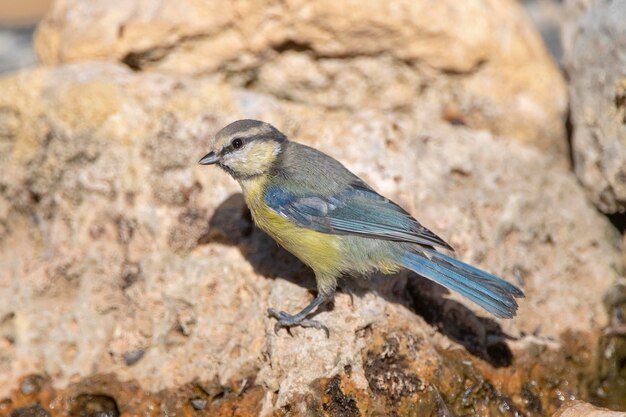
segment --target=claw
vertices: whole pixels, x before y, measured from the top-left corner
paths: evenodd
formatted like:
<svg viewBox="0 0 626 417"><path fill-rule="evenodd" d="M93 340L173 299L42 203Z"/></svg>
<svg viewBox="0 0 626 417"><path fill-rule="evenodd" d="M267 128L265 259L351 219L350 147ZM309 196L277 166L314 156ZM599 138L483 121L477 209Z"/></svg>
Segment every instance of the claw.
<svg viewBox="0 0 626 417"><path fill-rule="evenodd" d="M307 328L315 328L324 331L328 339L329 336L329 329L321 322L314 320L306 319L297 315L291 315L283 311L277 311L270 307L267 311L269 315L277 320L274 327L275 334L278 334L278 332L281 328L285 328L290 335L292 336L290 328L295 326L299 326Z"/></svg>
<svg viewBox="0 0 626 417"><path fill-rule="evenodd" d="M325 331L325 333L327 338L329 338L329 329L324 324L320 322L315 320L311 320L307 319L308 320L303 320L297 324L301 326L302 327L310 327Z"/></svg>
<svg viewBox="0 0 626 417"><path fill-rule="evenodd" d="M274 330L275 335L278 335L278 333L282 326L280 325L280 321L278 321L275 323ZM287 328L288 333L289 332L289 328Z"/></svg>

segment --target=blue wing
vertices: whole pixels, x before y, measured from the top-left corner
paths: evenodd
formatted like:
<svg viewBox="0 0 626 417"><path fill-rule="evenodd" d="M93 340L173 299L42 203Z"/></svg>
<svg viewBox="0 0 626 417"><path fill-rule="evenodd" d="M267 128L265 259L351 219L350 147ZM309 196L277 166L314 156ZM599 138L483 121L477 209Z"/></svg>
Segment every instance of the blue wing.
<svg viewBox="0 0 626 417"><path fill-rule="evenodd" d="M317 195L308 195L287 191L284 186L272 185L266 188L264 195L264 201L273 210L300 226L325 233L358 235L372 238L407 242L430 246L437 246L452 250L451 246L429 230L423 226L401 207L377 193L361 181L354 181L350 186L339 192L329 196Z"/></svg>

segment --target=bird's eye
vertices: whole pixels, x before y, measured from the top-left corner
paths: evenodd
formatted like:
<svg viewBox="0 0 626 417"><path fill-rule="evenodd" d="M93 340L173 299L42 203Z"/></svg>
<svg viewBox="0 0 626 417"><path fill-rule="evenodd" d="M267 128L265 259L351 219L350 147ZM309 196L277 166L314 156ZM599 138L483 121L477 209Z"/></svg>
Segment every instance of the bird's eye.
<svg viewBox="0 0 626 417"><path fill-rule="evenodd" d="M242 147L243 143L243 141L239 138L234 138L231 143L234 149L238 149Z"/></svg>

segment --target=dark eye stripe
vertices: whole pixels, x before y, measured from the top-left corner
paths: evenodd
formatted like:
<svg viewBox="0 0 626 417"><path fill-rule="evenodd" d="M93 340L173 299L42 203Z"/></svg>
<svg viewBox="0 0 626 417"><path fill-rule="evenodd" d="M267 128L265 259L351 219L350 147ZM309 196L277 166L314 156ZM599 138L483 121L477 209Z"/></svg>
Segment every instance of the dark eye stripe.
<svg viewBox="0 0 626 417"><path fill-rule="evenodd" d="M256 135L245 137L247 136L238 136L232 139L227 146L224 146L219 154L224 155L230 153L234 151L242 148L250 142L255 141L276 141L276 138L270 134L256 134ZM242 142L242 145L238 148L233 147L233 141L239 138Z"/></svg>
<svg viewBox="0 0 626 417"><path fill-rule="evenodd" d="M249 142L252 138L248 137L249 138L243 137L236 137L231 140L228 145L223 147L220 155L224 155L232 152L238 149L240 149ZM233 142L237 140L241 140L241 145L237 148L233 147Z"/></svg>

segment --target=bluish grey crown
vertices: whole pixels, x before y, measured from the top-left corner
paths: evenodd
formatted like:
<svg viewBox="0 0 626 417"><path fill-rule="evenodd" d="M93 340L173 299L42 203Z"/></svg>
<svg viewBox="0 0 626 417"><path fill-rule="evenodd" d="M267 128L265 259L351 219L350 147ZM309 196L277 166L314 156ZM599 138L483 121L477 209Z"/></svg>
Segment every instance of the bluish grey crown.
<svg viewBox="0 0 626 417"><path fill-rule="evenodd" d="M280 142L286 141L287 139L285 135L269 123L251 119L243 119L234 122L226 126L217 133L217 137L221 138L228 137L238 137L244 140L274 140Z"/></svg>

